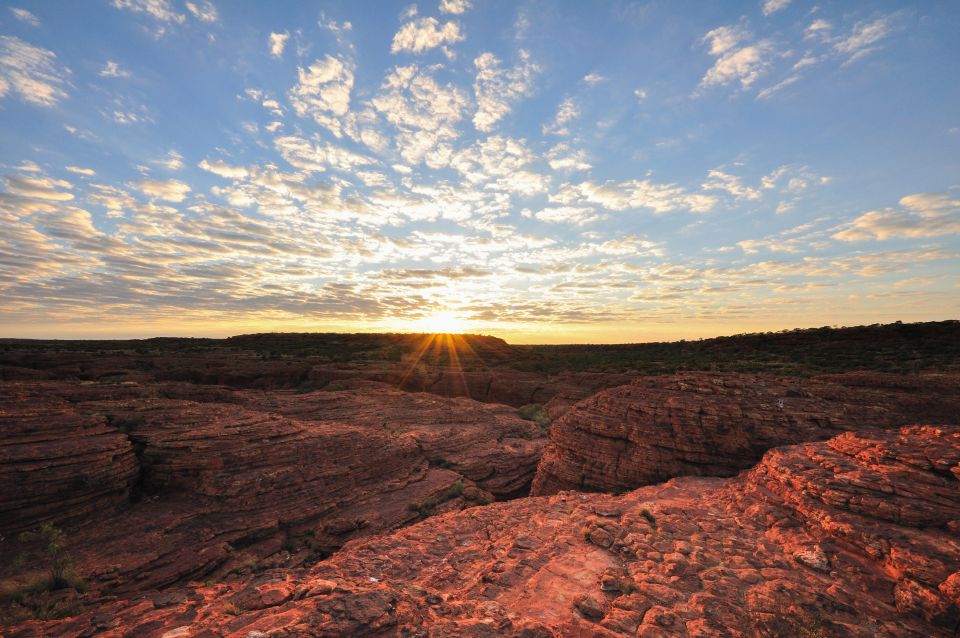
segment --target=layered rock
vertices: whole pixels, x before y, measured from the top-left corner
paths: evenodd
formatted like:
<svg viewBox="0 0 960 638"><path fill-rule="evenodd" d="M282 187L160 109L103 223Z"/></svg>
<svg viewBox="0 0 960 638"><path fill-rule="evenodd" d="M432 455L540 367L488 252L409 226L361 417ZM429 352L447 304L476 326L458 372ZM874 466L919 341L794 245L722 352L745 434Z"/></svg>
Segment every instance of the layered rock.
<svg viewBox="0 0 960 638"><path fill-rule="evenodd" d="M303 393L199 392L189 386L156 386L37 383L8 385L2 423L0 476L25 489L3 490L0 532L12 544L16 532L49 520L68 529L68 549L93 590L128 593L265 565L297 565L323 558L349 539L392 530L435 513L460 509L508 495L529 486L545 437L540 427L517 417L512 408L430 395L410 395L375 384L357 391ZM18 570L8 561L0 559L0 572L16 576ZM189 394L200 401L168 397Z"/></svg>
<svg viewBox="0 0 960 638"><path fill-rule="evenodd" d="M0 523L0 537L11 537L48 520L68 521L85 517L125 501L137 475L137 464L132 445L126 436L109 426L104 415L81 415L71 403L56 397L47 397L34 389L9 384L0 393Z"/></svg>
<svg viewBox="0 0 960 638"><path fill-rule="evenodd" d="M752 470L730 479L686 477L620 495L565 493L550 497L521 499L434 517L389 535L351 542L340 553L309 569L273 570L254 577L172 591L139 600L106 601L75 619L10 627L9 638L37 635L121 637L385 636L649 637L781 636L945 638L954 635L960 616L960 426L913 426L896 431L868 430L772 451Z"/></svg>
<svg viewBox="0 0 960 638"><path fill-rule="evenodd" d="M349 391L315 392L299 394L242 392L235 395L242 401L302 422L335 421L363 427L370 431L411 437L432 466L452 469L500 498L527 494L546 441L544 432L535 424L518 418L516 410L506 405L488 404L477 410L477 402L462 398L442 398L428 393L409 393L374 383L353 382Z"/></svg>
<svg viewBox="0 0 960 638"><path fill-rule="evenodd" d="M551 494L564 489L620 491L685 475L729 476L756 463L765 451L780 445L825 439L844 431L874 426L895 426L919 420L935 423L950 422L960 410L960 374L903 376L871 373L857 373L804 380L730 373L683 373L635 379L631 384L599 392L575 405L551 426L550 443L543 455L533 487L533 494Z"/></svg>

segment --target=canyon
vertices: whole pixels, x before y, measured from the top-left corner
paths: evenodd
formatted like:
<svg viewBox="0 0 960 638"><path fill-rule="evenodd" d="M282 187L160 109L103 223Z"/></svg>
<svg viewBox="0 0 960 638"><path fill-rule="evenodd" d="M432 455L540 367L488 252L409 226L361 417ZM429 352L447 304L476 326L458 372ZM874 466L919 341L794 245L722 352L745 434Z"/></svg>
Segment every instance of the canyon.
<svg viewBox="0 0 960 638"><path fill-rule="evenodd" d="M712 353L703 370L677 371L674 358L610 363L621 351L570 350L559 370L557 351L525 350L491 337L390 335L253 335L222 340L34 344L5 340L0 347L0 624L4 636L232 636L892 636L952 636L960 624L960 360L960 329L949 321L933 327L938 347L914 340L909 369L890 368L905 328L894 326L869 367L851 355L842 367L786 370L807 359L772 336L779 374L736 367L744 342L696 347ZM71 585L42 588L50 563L42 541L17 538L46 524L64 532ZM856 338L832 333L828 337L787 334L783 340L851 341L848 354L859 352Z"/></svg>

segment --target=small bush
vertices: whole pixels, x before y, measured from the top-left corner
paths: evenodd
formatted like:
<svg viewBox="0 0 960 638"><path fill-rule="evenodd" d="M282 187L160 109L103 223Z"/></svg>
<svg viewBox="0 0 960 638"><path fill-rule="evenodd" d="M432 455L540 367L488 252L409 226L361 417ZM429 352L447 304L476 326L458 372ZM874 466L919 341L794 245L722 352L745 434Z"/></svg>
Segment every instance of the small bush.
<svg viewBox="0 0 960 638"><path fill-rule="evenodd" d="M541 404L535 403L522 406L517 411L518 416L523 419L534 422L539 426L545 430L550 424L550 419L545 408Z"/></svg>
<svg viewBox="0 0 960 638"><path fill-rule="evenodd" d="M65 533L59 528L48 522L43 524L37 530L20 533L19 542L23 544L39 541L43 543L42 551L49 563L50 574L47 580L47 589L52 590L73 587L79 583L82 587L82 582L70 569L71 558L64 548L66 537Z"/></svg>

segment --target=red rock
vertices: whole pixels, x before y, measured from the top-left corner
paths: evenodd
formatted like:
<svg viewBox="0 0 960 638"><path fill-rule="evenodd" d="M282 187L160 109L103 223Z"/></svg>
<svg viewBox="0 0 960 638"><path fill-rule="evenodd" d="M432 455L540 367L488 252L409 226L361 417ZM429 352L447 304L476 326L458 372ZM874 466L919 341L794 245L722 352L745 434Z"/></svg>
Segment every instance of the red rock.
<svg viewBox="0 0 960 638"><path fill-rule="evenodd" d="M907 376L858 373L803 380L728 373L686 373L674 375L638 378L628 385L602 391L577 404L551 425L549 444L541 460L531 493L539 496L565 489L619 491L687 475L730 476L755 464L766 450L780 445L826 439L843 431L921 421L937 423L948 422L960 412L960 374Z"/></svg>
<svg viewBox="0 0 960 638"><path fill-rule="evenodd" d="M204 393L179 386L131 386L38 382L30 384L6 384L0 409L0 476L6 485L24 485L24 490L3 490L0 499L0 534L8 538L47 519L67 528L68 550L92 590L124 594L268 567L292 566L324 557L350 539L392 530L433 514L461 509L524 491L530 483L546 438L539 426L519 418L512 408L426 394L411 394L370 383L361 391L297 393L227 392ZM2 552L0 574L24 580L34 575L12 565L15 552ZM168 397L194 394L201 402Z"/></svg>
<svg viewBox="0 0 960 638"><path fill-rule="evenodd" d="M914 512L953 511L960 503L954 470L960 462L960 426L924 426L845 433L831 440L780 448L767 453L757 467L734 478L680 478L617 496L565 492L551 497L523 499L437 516L387 535L352 541L331 558L308 569L275 570L251 579L189 589L181 604L146 610L133 599L108 602L74 619L11 627L9 638L38 634L68 637L84 635L95 613L110 614L119 623L100 634L106 638L138 634L151 638L182 626L188 608L194 609L191 632L246 637L252 630L289 636L459 635L464 636L785 636L945 638L952 635L960 616L955 594L960 562L960 544L940 516L889 519L888 512L860 506L863 497L881 494L898 509L910 503ZM283 591L266 607L233 614L232 599L249 591ZM582 529L615 524L619 542L602 549L584 538ZM829 559L830 571L808 568L794 559L804 551ZM618 573L634 586L615 589L603 584ZM828 494L825 484L850 496L839 501ZM867 548L883 546L879 559ZM620 514L599 518L596 510Z"/></svg>

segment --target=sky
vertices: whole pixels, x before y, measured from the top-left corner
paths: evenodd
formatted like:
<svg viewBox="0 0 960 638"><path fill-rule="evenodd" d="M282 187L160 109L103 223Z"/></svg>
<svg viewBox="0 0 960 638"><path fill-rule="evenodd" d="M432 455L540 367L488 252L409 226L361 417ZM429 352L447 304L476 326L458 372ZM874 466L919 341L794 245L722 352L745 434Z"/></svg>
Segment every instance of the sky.
<svg viewBox="0 0 960 638"><path fill-rule="evenodd" d="M0 337L119 338L167 335L219 336L266 331L466 331L498 335L514 343L641 342L807 327L951 319L960 313L960 2L811 2L807 0L750 0L746 2L576 2L448 0L425 2L248 2L217 0L80 0L0 3Z"/></svg>

